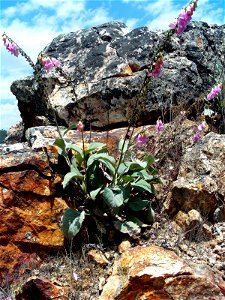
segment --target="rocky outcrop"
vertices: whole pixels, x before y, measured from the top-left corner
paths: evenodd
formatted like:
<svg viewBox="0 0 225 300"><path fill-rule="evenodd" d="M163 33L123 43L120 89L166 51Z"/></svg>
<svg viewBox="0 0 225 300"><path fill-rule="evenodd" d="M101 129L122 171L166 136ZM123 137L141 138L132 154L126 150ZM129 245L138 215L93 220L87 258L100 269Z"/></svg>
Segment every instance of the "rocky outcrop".
<svg viewBox="0 0 225 300"><path fill-rule="evenodd" d="M173 184L171 196L165 205L167 210L174 218L173 222L165 224L168 234L159 234L160 224L164 224L164 220L159 219L145 232L151 236L145 247L130 248L130 243L121 243L118 251L123 254L114 264L111 275L99 299L132 299L136 297L140 299L181 299L223 299L225 292L225 284L217 270L224 274L224 223L217 224L213 227L210 223L219 209L222 215L221 207L224 200L224 171L222 163L224 159L224 136L213 133L203 134L200 142L194 144L191 138L197 123L185 120L166 125L164 133L159 135L152 125L146 127L149 137L149 143L146 147L146 151L155 145L160 172L166 173L177 161L176 144L182 144L183 151L179 152L180 158L178 178ZM64 238L60 228L60 220L64 210L68 207L61 186L63 168L58 166L58 157L55 146L50 146L59 135L55 126L39 126L27 129L25 133L26 142L4 145L0 146L0 215L1 219L0 236L0 280L14 280L14 276L33 269L38 269L44 254L60 249L64 246ZM18 299L23 299L24 295L31 295L35 291L47 297L55 295L67 298L67 290L56 285L54 280L40 276L28 279L21 291L17 293ZM126 128L109 130L109 132L93 132L91 139L97 141L107 143L112 153L116 158L118 141L125 135ZM86 254L89 260L102 265L106 268L111 264L112 256L105 255L104 251L93 249ZM195 248L190 247L188 243L193 240L199 243L203 240L211 242L213 250L207 251L202 243L195 246L201 248L208 260L201 254L201 260L195 258ZM81 136L79 131L70 130L66 135L66 139L73 142L82 147ZM163 155L173 152L173 156L166 160L157 153L159 148ZM173 180L167 173L162 179L164 183ZM85 142L90 142L90 132L84 132ZM134 137L144 128L140 127L134 129ZM185 189L190 190L191 197L186 197ZM101 277L101 291L106 278ZM163 247L176 251L176 253L163 249ZM67 128L59 127L61 133ZM185 183L182 188L178 182ZM139 153L143 154L142 149L138 149ZM208 211L207 219L204 211ZM160 185L157 190L160 194Z"/></svg>
<svg viewBox="0 0 225 300"><path fill-rule="evenodd" d="M225 214L223 213L225 200L225 166L223 162L225 158L225 135L221 135L211 132L202 138L202 141L194 144L185 150L185 153L182 159L177 180L173 184L171 197L168 197L168 202L165 203L165 206L170 213L173 214L180 210L184 212L188 212L192 209L198 210L204 218L216 221L225 221ZM220 217L218 210L221 206L221 210Z"/></svg>
<svg viewBox="0 0 225 300"><path fill-rule="evenodd" d="M102 128L106 126L117 127L126 124L136 106L135 97L138 93L149 64L149 53L151 55L162 38L162 32L152 32L146 26L129 31L125 24L118 22L111 22L104 25L57 36L44 50L45 53L60 60L67 75L67 80L60 73L52 72L44 76L42 85L32 76L12 83L11 89L18 100L18 106L26 129L35 126L54 124L54 109L59 125L68 125L81 119L87 124L91 122L93 127ZM199 100L212 88L212 78L218 80L224 61L224 51L225 27L215 25L211 26L202 22L192 22L187 28L181 38L174 37L165 46L165 66L161 77L152 80L148 95L142 99L138 99L143 103L137 108L140 113L139 124L152 123L163 113L166 119L172 105L174 110L186 107L190 104ZM52 105L47 104L47 98Z"/></svg>
<svg viewBox="0 0 225 300"><path fill-rule="evenodd" d="M108 279L99 300L111 300L115 299L119 300L138 299L161 299L165 300L180 299L188 299L205 300L211 299L220 300L224 299L225 292L224 288L225 284L220 274L216 274L206 265L199 265L185 261L177 256L174 252L153 245L144 247L139 246L129 249L120 256L115 262L112 269L112 273Z"/></svg>
<svg viewBox="0 0 225 300"><path fill-rule="evenodd" d="M60 227L60 219L65 209L68 207L65 201L59 196L57 196L57 187L60 183L61 178L53 173L51 165L57 158L52 151L48 156L42 149L37 152L33 151L27 146L20 144L20 151L17 143L16 151L9 147L7 153L0 154L0 216L1 220L0 235L0 280L3 282L5 278L10 282L16 274L23 273L25 269L29 269L40 263L40 254L42 250L47 252L58 249L64 245L64 237Z"/></svg>

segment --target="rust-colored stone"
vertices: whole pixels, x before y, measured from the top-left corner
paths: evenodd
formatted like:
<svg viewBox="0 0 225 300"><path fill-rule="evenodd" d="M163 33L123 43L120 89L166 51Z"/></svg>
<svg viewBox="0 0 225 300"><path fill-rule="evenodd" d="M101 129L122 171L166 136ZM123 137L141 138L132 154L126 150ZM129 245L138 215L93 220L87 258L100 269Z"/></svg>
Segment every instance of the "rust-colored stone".
<svg viewBox="0 0 225 300"><path fill-rule="evenodd" d="M36 266L40 261L39 256L42 250L48 251L64 246L64 237L59 225L61 217L64 211L68 206L63 199L54 195L56 184L60 184L61 177L53 176L46 153L40 150L38 154L31 150L26 152L8 153L1 155L0 168L0 217L1 221L0 232L0 280L6 277L9 282L14 280L14 276L18 276L23 272L24 266L31 265Z"/></svg>
<svg viewBox="0 0 225 300"><path fill-rule="evenodd" d="M213 271L207 265L201 266L191 264L189 265L176 255L174 252L166 250L160 247L152 245L153 246L139 246L129 249L121 255L114 264L112 273L103 289L100 300L108 300L155 299L162 300L177 299L209 299L220 300L224 299L221 289L216 282ZM220 277L220 286L222 286L223 279ZM195 298L192 297L194 292Z"/></svg>
<svg viewBox="0 0 225 300"><path fill-rule="evenodd" d="M35 278L29 278L22 288L22 292L19 292L16 296L16 300L41 299L49 300L54 299L67 300L68 298L68 290L65 288L58 285L54 282L54 283L49 280L43 278L39 278L33 277Z"/></svg>

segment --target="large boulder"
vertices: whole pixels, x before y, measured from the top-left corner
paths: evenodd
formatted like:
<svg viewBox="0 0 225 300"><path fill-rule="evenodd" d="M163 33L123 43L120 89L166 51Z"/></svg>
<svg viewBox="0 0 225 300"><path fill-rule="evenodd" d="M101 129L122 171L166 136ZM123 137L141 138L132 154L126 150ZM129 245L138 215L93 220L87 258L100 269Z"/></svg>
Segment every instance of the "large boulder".
<svg viewBox="0 0 225 300"><path fill-rule="evenodd" d="M186 299L205 300L211 299L220 300L224 299L224 282L221 276L214 274L211 268L206 265L199 265L191 262L187 262L179 257L173 252L154 245L149 246L139 246L126 250L114 263L112 273L108 279L99 300L111 300L115 299L119 300L140 299L155 299L159 300Z"/></svg>
<svg viewBox="0 0 225 300"><path fill-rule="evenodd" d="M33 76L14 82L10 88L18 100L18 106L26 129L34 126L54 124L54 114L56 115L59 125L68 125L81 119L87 124L91 122L93 127L102 128L106 126L118 127L127 123L137 105L135 100L147 71L150 57L163 37L163 33L159 31L152 32L146 26L129 31L125 24L118 22L110 22L97 27L59 35L44 49L45 53L60 60L67 77L54 71L44 76L45 87ZM218 80L223 64L223 42L225 38L225 26L209 25L202 22L192 22L180 38L173 36L171 42L167 42L165 46L165 66L161 77L153 80L148 93L138 98L138 104L139 124L153 123L164 112L165 120L169 115L171 107L184 107L202 98L211 88L214 79ZM49 99L51 105L47 104Z"/></svg>

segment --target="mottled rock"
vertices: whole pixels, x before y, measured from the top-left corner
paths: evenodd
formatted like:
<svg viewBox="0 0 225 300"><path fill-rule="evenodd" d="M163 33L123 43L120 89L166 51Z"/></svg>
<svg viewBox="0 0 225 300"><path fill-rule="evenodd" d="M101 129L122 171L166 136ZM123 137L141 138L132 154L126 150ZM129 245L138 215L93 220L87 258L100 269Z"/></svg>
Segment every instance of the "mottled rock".
<svg viewBox="0 0 225 300"><path fill-rule="evenodd" d="M81 119L87 124L91 122L94 127L101 128L106 126L117 127L126 124L136 104L135 99L148 69L149 59L164 35L160 31L152 32L146 26L129 31L125 24L118 22L111 22L92 28L59 35L44 49L45 53L59 59L63 65L63 70L74 88L68 85L63 75L54 71L44 76L45 91L43 91L43 83L37 82L33 76L14 82L10 88L18 100L18 106L26 129L34 126L54 124L54 115L52 108L55 112L59 125L68 125ZM211 25L201 22L191 22L180 38L174 36L171 42L167 42L165 48L165 64L162 77L152 80L148 95L143 99L139 99L142 103L139 107L140 114L139 123L143 124L155 122L163 109L164 119L169 118L171 103L175 110L193 103L204 96L207 90L210 90L213 83L220 75L220 70L223 66L225 26ZM47 104L47 97L50 102L52 107ZM214 68L215 64L219 68Z"/></svg>
<svg viewBox="0 0 225 300"><path fill-rule="evenodd" d="M175 213L175 210L180 210L187 212L192 209L195 209L199 211L203 217L212 218L214 212L218 204L225 202L225 167L224 163L225 157L225 135L221 135L211 132L204 136L200 142L193 144L193 146L186 149L185 153L182 159L179 174L177 180L174 182L172 190L172 196L170 199L170 205L167 207L169 212L171 206L171 212ZM221 203L218 203L218 199L220 199Z"/></svg>
<svg viewBox="0 0 225 300"><path fill-rule="evenodd" d="M118 252L121 254L130 248L131 248L131 244L130 241L126 240L122 241L118 246Z"/></svg>
<svg viewBox="0 0 225 300"><path fill-rule="evenodd" d="M187 299L206 300L211 299L220 300L224 299L223 289L219 287L225 283L219 275L214 275L213 270L206 265L199 265L186 262L177 256L174 252L166 250L160 247L152 245L144 247L138 246L123 253L119 259L115 261L112 273L103 289L100 300L106 300L153 299L163 300L176 299Z"/></svg>
<svg viewBox="0 0 225 300"><path fill-rule="evenodd" d="M22 140L24 136L24 127L22 122L20 122L16 124L12 126L11 126L7 133L7 137L5 139L5 143L10 144L14 143L18 143L22 142Z"/></svg>
<svg viewBox="0 0 225 300"><path fill-rule="evenodd" d="M87 254L89 258L96 262L97 263L101 265L107 265L109 262L102 251L94 249L91 249Z"/></svg>

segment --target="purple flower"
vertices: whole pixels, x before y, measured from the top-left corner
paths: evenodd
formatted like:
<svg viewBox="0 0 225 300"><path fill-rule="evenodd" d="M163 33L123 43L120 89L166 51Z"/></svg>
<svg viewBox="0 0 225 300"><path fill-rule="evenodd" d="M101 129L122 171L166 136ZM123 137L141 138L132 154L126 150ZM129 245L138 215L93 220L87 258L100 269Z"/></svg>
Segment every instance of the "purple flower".
<svg viewBox="0 0 225 300"><path fill-rule="evenodd" d="M198 125L197 129L200 133L201 132L206 128L206 126L205 122L202 122L202 123Z"/></svg>
<svg viewBox="0 0 225 300"><path fill-rule="evenodd" d="M169 24L169 27L173 29L176 29L176 35L179 36L183 33L187 26L190 22L194 11L197 5L197 0L196 0L186 8L181 11L179 15L177 20Z"/></svg>
<svg viewBox="0 0 225 300"><path fill-rule="evenodd" d="M137 138L137 146L140 147L144 145L148 142L148 138L144 132L143 134L139 134Z"/></svg>
<svg viewBox="0 0 225 300"><path fill-rule="evenodd" d="M157 60L154 65L154 69L150 72L149 72L148 76L159 77L161 75L162 69L164 65L163 59L161 55Z"/></svg>
<svg viewBox="0 0 225 300"><path fill-rule="evenodd" d="M57 67L60 67L61 65L60 61L56 60L58 59L48 57L44 57L40 56L39 59L40 62L44 69L48 72Z"/></svg>
<svg viewBox="0 0 225 300"><path fill-rule="evenodd" d="M84 126L82 122L80 120L77 124L77 131L82 132L84 128Z"/></svg>
<svg viewBox="0 0 225 300"><path fill-rule="evenodd" d="M199 141L201 138L201 136L203 132L206 127L206 126L205 122L203 122L197 126L196 132L192 138L192 139L194 143Z"/></svg>
<svg viewBox="0 0 225 300"><path fill-rule="evenodd" d="M3 36L3 41L6 48L10 53L17 57L18 57L19 53L19 51L18 46L14 43L9 42L6 37L7 36Z"/></svg>
<svg viewBox="0 0 225 300"><path fill-rule="evenodd" d="M165 127L164 123L160 120L157 120L155 127L158 133L162 132L165 128Z"/></svg>
<svg viewBox="0 0 225 300"><path fill-rule="evenodd" d="M207 100L210 101L214 98L221 92L222 85L221 83L219 84L213 88L209 94L207 96Z"/></svg>
<svg viewBox="0 0 225 300"><path fill-rule="evenodd" d="M200 140L201 136L200 132L195 132L197 133L193 135L195 136L192 137L193 142L198 142Z"/></svg>

